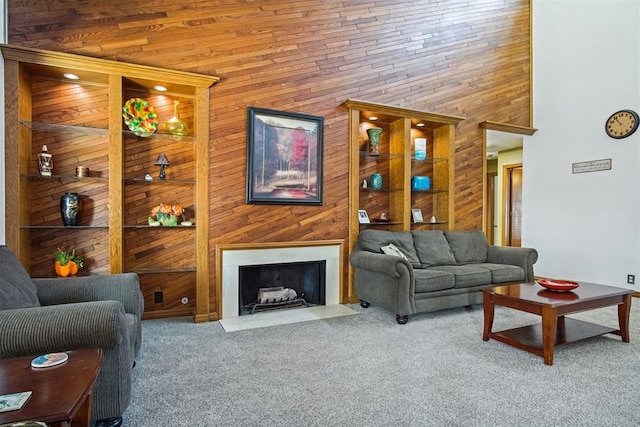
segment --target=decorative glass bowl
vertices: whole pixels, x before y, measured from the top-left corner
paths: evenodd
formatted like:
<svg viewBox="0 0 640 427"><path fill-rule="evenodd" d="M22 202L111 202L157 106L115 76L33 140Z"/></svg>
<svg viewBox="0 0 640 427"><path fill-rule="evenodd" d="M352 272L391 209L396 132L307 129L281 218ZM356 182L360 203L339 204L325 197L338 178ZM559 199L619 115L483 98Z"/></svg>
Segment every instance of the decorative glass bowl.
<svg viewBox="0 0 640 427"><path fill-rule="evenodd" d="M123 119L128 128L136 135L142 137L148 137L157 130L158 122L157 116L152 106L146 100L139 98L133 98L128 100L123 107Z"/></svg>
<svg viewBox="0 0 640 427"><path fill-rule="evenodd" d="M560 292L566 292L570 291L579 287L579 283L574 281L555 279L537 279L536 282L541 286L549 290Z"/></svg>

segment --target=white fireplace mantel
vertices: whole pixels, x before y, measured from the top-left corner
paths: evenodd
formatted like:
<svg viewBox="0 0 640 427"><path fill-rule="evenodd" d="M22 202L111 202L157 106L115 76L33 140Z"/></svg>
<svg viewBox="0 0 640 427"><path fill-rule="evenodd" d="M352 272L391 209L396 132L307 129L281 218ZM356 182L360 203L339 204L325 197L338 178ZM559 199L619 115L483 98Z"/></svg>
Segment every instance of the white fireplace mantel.
<svg viewBox="0 0 640 427"><path fill-rule="evenodd" d="M340 304L340 291L342 287L342 276L343 240L323 240L317 241L263 243L217 245L217 295L221 296L221 318L225 319L239 317L239 267L243 266L286 263L295 262L326 261L326 288L325 301L326 305Z"/></svg>

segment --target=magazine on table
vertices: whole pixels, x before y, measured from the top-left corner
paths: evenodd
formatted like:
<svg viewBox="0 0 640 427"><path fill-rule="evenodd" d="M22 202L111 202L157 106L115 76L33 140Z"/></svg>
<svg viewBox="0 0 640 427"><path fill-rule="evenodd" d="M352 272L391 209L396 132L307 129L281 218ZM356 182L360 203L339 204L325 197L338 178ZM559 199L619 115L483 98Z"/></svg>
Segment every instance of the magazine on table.
<svg viewBox="0 0 640 427"><path fill-rule="evenodd" d="M14 393L10 394L0 395L0 412L5 412L9 411L18 410L22 408L22 407L30 397L32 395L32 391L24 391L26 392Z"/></svg>

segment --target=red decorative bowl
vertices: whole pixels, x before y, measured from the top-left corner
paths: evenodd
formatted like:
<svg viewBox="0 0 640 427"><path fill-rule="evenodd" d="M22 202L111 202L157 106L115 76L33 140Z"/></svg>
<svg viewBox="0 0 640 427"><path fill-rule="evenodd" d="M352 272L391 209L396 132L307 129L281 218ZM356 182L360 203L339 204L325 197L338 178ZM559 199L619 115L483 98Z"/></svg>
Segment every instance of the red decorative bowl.
<svg viewBox="0 0 640 427"><path fill-rule="evenodd" d="M579 287L579 283L574 281L555 279L539 279L535 281L540 285L547 289L558 292L565 292L570 291Z"/></svg>

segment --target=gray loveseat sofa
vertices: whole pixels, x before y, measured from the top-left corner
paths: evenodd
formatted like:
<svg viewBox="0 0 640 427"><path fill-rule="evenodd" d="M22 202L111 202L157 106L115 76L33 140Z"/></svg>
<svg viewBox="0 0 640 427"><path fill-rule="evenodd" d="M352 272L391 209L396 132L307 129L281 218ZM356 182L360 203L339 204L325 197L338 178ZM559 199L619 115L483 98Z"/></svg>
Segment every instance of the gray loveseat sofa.
<svg viewBox="0 0 640 427"><path fill-rule="evenodd" d="M0 358L9 358L89 348L103 348L103 358L101 368L93 390L92 409L92 418L96 426L119 426L122 422L122 415L128 406L131 394L131 375L133 366L141 345L141 319L143 311L143 299L137 275L133 273L65 278L31 279L21 263L6 246L0 244Z"/></svg>
<svg viewBox="0 0 640 427"><path fill-rule="evenodd" d="M350 262L355 270L354 284L356 294L365 308L373 303L395 313L397 322L403 324L408 322L408 315L482 303L481 289L493 285L534 281L533 266L538 257L537 250L530 248L491 246L482 231L448 231L428 230L397 232L367 229L361 232L357 243L350 257ZM388 252L390 246L401 251L400 256L384 254L382 248Z"/></svg>

